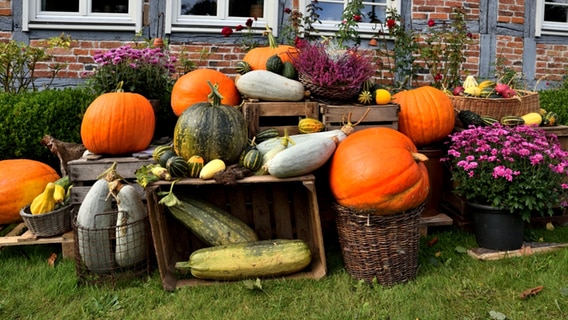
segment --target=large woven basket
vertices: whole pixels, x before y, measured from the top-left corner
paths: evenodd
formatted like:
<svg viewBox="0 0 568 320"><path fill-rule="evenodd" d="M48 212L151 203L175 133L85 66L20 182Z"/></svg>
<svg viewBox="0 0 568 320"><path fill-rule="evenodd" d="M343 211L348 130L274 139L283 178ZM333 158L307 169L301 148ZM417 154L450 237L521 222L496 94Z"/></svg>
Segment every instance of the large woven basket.
<svg viewBox="0 0 568 320"><path fill-rule="evenodd" d="M20 214L24 222L28 228L35 236L42 237L48 237L58 235L72 230L72 205L68 205L47 213L34 215L30 213L29 205L20 210Z"/></svg>
<svg viewBox="0 0 568 320"><path fill-rule="evenodd" d="M312 98L316 100L330 104L341 104L353 99L358 93L360 89L358 86L346 87L348 86L321 86L312 82L307 76L300 74L299 77L299 81L304 85L305 89L309 91Z"/></svg>
<svg viewBox="0 0 568 320"><path fill-rule="evenodd" d="M340 244L346 270L353 277L358 280L363 280L371 285L376 278L378 284L389 286L405 282L415 278L418 268L418 254L420 242L419 225L420 215L424 208L424 204L414 209L393 215L381 216L370 213L359 213L335 203L336 219Z"/></svg>
<svg viewBox="0 0 568 320"><path fill-rule="evenodd" d="M483 98L459 96L449 96L454 108L460 111L463 110L469 110L483 116L488 116L499 120L505 116L522 116L531 112L539 112L540 110L539 96L537 92L522 91L518 89L519 96L511 98Z"/></svg>

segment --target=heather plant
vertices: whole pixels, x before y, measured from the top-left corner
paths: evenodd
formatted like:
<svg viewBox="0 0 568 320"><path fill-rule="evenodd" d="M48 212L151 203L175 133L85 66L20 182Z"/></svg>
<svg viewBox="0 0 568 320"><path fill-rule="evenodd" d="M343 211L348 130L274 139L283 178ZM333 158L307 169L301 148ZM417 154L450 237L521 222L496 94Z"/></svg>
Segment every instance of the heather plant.
<svg viewBox="0 0 568 320"><path fill-rule="evenodd" d="M319 86L325 87L340 86L346 88L360 87L363 82L371 78L375 73L370 57L359 52L354 48L344 50L339 48L337 44L331 40L325 43L320 41L312 42L302 40L297 43L299 53L292 56L292 61L300 76Z"/></svg>
<svg viewBox="0 0 568 320"><path fill-rule="evenodd" d="M105 51L98 52L93 56L94 60L98 65L90 76L87 82L94 90L98 94L115 91L119 83L123 82L123 88L125 92L132 92L140 94L149 99L161 99L166 91L171 89L176 68L175 64L177 60L176 56L170 55L168 51L161 48L149 48L151 47L138 48L127 45Z"/></svg>
<svg viewBox="0 0 568 320"><path fill-rule="evenodd" d="M562 149L555 135L550 135L540 128L525 125L509 127L496 124L492 126L480 127L472 127L455 133L450 136L448 156L441 160L449 163L452 178L455 182L455 193L470 202L507 209L513 214L518 214L527 222L534 215L553 214L553 209L559 205L566 206L566 198L568 167L568 152Z"/></svg>

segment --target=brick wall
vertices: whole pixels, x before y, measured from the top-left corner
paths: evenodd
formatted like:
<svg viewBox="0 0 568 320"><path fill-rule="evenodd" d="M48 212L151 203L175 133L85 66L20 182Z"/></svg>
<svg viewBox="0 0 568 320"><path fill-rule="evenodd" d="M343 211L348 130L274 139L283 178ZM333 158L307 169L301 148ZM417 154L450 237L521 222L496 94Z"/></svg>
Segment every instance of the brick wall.
<svg viewBox="0 0 568 320"><path fill-rule="evenodd" d="M488 48L481 48L480 41L482 35L479 31L481 20L479 15L483 13L480 7L480 1L432 0L414 0L411 5L412 10L411 15L413 28L417 29L424 28L429 19L440 21L448 20L453 7L462 6L466 9L466 19L472 32L473 43L467 48L468 56L467 60L463 65L462 75L470 74L478 75L481 57L479 52ZM91 69L93 64L92 57L97 50L113 48L129 43L120 41L87 41L74 38L71 49L53 49L54 61L38 65L38 76L50 75L49 66L53 67L57 62L67 65L58 77L85 78L85 73ZM214 44L203 42L190 42L186 43L171 43L170 48L175 55L183 52L200 67L214 68L231 76L237 76L233 67L235 62L242 59L244 53L239 45L218 43ZM561 80L568 62L568 44L552 44L536 43L535 73L533 81L549 74L548 80ZM503 34L496 34L495 39L495 55L504 57L507 61L507 65L519 72L523 71L524 40L522 36ZM525 0L498 0L495 24L518 26L511 29L522 29L525 21ZM0 16L11 14L11 1L0 1ZM425 72L419 78L420 83L427 83L431 80L429 75ZM32 46L45 46L45 40L31 40ZM10 32L0 32L0 39L10 39Z"/></svg>

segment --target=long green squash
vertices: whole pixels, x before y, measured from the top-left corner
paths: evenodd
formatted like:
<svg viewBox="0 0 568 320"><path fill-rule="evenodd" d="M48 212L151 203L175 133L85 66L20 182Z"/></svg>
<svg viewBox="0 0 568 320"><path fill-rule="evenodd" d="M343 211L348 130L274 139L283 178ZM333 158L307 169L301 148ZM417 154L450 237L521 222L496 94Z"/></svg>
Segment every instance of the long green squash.
<svg viewBox="0 0 568 320"><path fill-rule="evenodd" d="M306 242L302 240L276 239L226 245L199 249L193 252L188 261L176 262L176 269L185 271L189 270L194 277L202 279L219 280L235 280L260 277L270 277L290 274L301 271L311 263L311 252Z"/></svg>
<svg viewBox="0 0 568 320"><path fill-rule="evenodd" d="M226 211L208 202L195 198L179 197L180 204L167 207L171 214L207 245L212 246L253 241L257 241L258 237L255 231L244 222Z"/></svg>

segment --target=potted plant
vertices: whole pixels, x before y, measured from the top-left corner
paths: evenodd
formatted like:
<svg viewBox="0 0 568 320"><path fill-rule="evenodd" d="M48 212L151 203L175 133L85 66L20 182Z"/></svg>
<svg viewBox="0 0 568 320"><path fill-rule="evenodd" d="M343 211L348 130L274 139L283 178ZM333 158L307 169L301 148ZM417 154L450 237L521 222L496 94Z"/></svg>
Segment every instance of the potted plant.
<svg viewBox="0 0 568 320"><path fill-rule="evenodd" d="M324 101L331 104L337 104L352 99L359 91L363 82L370 79L375 73L370 57L358 51L356 47L352 48L342 49L332 38L325 41L316 41L312 42L303 40L298 41L297 46L298 52L291 55L292 62L298 73L300 80L315 99Z"/></svg>
<svg viewBox="0 0 568 320"><path fill-rule="evenodd" d="M440 159L448 163L456 194L464 199L473 215L476 240L480 247L497 250L511 250L521 248L523 239L523 225L530 220L533 215L553 215L554 209L565 205L565 197L568 186L568 152L562 149L556 136L547 134L544 130L534 127L523 125L511 127L495 124L491 126L474 127L453 133L450 137L447 157ZM511 226L501 226L497 224L510 220L516 225L517 231Z"/></svg>

